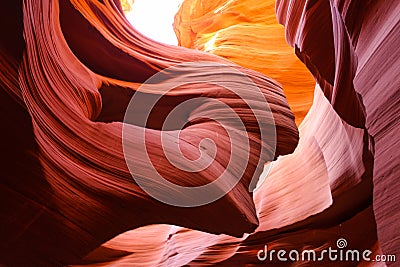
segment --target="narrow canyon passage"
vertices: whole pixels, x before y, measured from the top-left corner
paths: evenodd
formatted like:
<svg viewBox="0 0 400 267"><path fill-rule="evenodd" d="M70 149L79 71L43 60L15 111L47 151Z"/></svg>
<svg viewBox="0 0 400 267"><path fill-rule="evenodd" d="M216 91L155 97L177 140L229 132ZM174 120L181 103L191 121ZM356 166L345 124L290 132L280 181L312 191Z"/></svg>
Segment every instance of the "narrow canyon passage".
<svg viewBox="0 0 400 267"><path fill-rule="evenodd" d="M395 257L400 255L399 226L399 169L400 55L397 41L400 35L400 5L397 1L347 0L186 0L158 6L155 1L103 0L16 0L3 3L0 19L1 101L1 144L2 150L0 194L1 198L0 266L195 266L200 265L243 266L396 266ZM352 261L322 257L329 248L354 250L368 257ZM313 251L322 260L301 259L302 251ZM143 13L146 8L160 19L150 25L152 17ZM286 251L286 262L271 252ZM288 257L289 251L300 253L300 259Z"/></svg>

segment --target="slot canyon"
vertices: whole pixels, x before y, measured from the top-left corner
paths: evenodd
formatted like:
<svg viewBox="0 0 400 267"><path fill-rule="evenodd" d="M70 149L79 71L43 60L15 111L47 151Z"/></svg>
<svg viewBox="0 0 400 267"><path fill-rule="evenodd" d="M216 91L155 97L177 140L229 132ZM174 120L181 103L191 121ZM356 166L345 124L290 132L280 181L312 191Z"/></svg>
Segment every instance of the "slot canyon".
<svg viewBox="0 0 400 267"><path fill-rule="evenodd" d="M183 0L175 16L172 26L179 45L170 45L149 38L133 27L125 15L132 7L133 0L4 0L0 12L0 78L1 128L0 239L0 267L102 266L399 266L400 248L400 137L400 2L395 0ZM356 260L333 259L320 253L332 249L357 250L363 258ZM303 251L313 251L319 259L301 259ZM292 259L290 251L299 252L300 259ZM285 260L277 256L278 251L286 251Z"/></svg>

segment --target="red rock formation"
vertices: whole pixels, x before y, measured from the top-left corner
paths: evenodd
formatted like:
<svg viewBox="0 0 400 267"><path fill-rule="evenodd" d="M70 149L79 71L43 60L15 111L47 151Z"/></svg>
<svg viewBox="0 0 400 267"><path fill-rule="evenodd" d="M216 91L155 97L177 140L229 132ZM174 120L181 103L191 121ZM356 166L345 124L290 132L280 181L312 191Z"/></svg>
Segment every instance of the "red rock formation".
<svg viewBox="0 0 400 267"><path fill-rule="evenodd" d="M146 225L160 223L178 225L213 233L224 233L236 236L255 230L258 221L249 187L253 179L261 174L264 162L276 159L279 155L291 153L297 144L298 134L294 120L281 89L275 82L256 72L236 66L227 61L212 55L182 48L158 44L137 33L124 18L119 6L111 1L55 1L29 0L22 3L7 4L20 14L14 17L6 17L11 25L17 19L24 21L11 40L4 40L2 55L4 105L17 110L15 120L23 118L25 123L19 123L5 133L3 140L13 150L13 143L21 139L31 140L12 158L12 167L2 185L2 195L10 204L2 213L3 228L8 230L3 235L1 263L17 266L44 266L76 263L89 252L120 233ZM241 180L225 196L205 206L186 208L171 206L157 201L143 191L132 179L130 170L160 194L172 194L169 190L157 182L149 171L150 167L145 160L147 154L156 171L165 178L181 186L196 186L208 183L223 175L231 182ZM165 154L178 142L187 159L199 158L199 148L208 150L213 147L199 142L206 138L213 141L216 147L216 156L209 166L200 171L194 172L174 167ZM188 78L191 83L177 88L166 94L160 90L161 83L142 88L138 86L161 69L193 60L228 64L232 66L223 72L214 65L178 66L173 76L162 82L167 83ZM133 122L127 127L120 121L133 94L149 98L160 95L161 99L154 108L154 115L143 125ZM173 134L162 135L161 123L170 110L187 100L200 98L189 110L180 113L185 124L177 140ZM250 78L230 85L234 90L203 82L204 78L237 76L235 69ZM141 145L140 134L145 133L147 152L138 148L126 157L132 164L129 170L125 161L122 139L123 128L127 145L135 148ZM26 163L17 158L30 154L30 163L26 167L27 175L20 175L15 165ZM231 123L232 116L223 105L214 105L215 101L228 106L245 125L243 129ZM262 140L263 129L274 123L277 130ZM173 162L186 162L184 158L177 152L169 152ZM196 197L175 190L173 197L179 199ZM263 97L270 103L272 119L267 111ZM212 190L225 190L225 184L220 183ZM233 221L229 227L225 226L224 217ZM251 90L252 84L257 85L261 93ZM230 145L238 149L235 153L230 151ZM164 135L169 145L162 144ZM8 46L12 42L16 42L16 47ZM265 118L259 122L257 115ZM18 136L10 138L14 131ZM249 147L243 141L248 139ZM240 95L234 92L240 89Z"/></svg>
<svg viewBox="0 0 400 267"><path fill-rule="evenodd" d="M292 48L286 42L284 34L284 28L277 22L274 8L275 0L262 1L256 0L234 1L216 0L218 1L183 1L179 11L175 18L174 28L180 45L187 47L205 51L228 59L240 65L263 73L281 83L291 108L295 114L297 125L301 122L311 106L315 81L305 66L295 55Z"/></svg>
<svg viewBox="0 0 400 267"><path fill-rule="evenodd" d="M364 129L370 140L370 150L373 155L373 162L366 166L372 169L373 185L373 208L377 226L378 237L384 254L399 254L399 238L396 223L400 215L395 203L399 201L398 187L399 165L396 157L400 144L397 134L400 126L397 116L399 110L400 84L398 75L400 55L395 40L399 34L399 11L400 5L395 1L287 1L277 1L276 7L279 21L285 25L287 39L290 44L296 47L296 51L299 56L309 67L318 81L325 95L341 118L348 123ZM315 40L320 40L317 48Z"/></svg>
<svg viewBox="0 0 400 267"><path fill-rule="evenodd" d="M313 104L299 127L300 139L299 144L294 118L278 84L257 72L237 66L224 59L208 53L156 43L136 32L123 17L120 1L70 0L49 1L28 0L3 3L0 32L5 37L0 41L2 122L1 141L3 147L1 198L0 264L12 266L57 266L69 264L100 266L171 266L217 264L231 266L266 264L257 260L257 254L266 244L273 249L313 249L320 251L330 246L335 248L338 238L345 238L352 249L369 249L374 253L399 254L397 218L399 164L396 156L399 146L399 70L400 53L396 46L400 28L398 13L400 6L396 1L278 0L276 4L277 19L285 26L286 39L316 79ZM216 85L200 83L199 78L213 77L217 71L211 65L181 68L171 80L192 78L196 83L178 88L163 96L146 125L129 125L127 134L137 137L144 131L149 137L147 147L156 169L169 180L181 185L194 186L216 180L230 153L225 144L233 141L220 126L206 120L194 120L182 130L181 140L189 140L195 149L186 148L187 158L199 157L200 138L218 140L215 160L209 169L193 174L174 168L166 158L161 143L161 122L172 108L187 100L202 96L228 104L246 124L246 131L235 130L239 140L250 139L250 160L243 159L244 147L235 157L236 167L245 160L245 171L237 185L226 196L208 205L190 208L174 207L154 200L133 181L124 157L122 139L124 114L132 95L161 95L158 86L150 86L151 90L139 86L150 76L167 67L190 61L206 61L227 64L244 73L257 85L268 102L275 120L277 146L274 152L270 142L261 147L260 125L256 123L255 113L268 115L251 90L244 90L244 98ZM179 30L182 46L201 44L205 27L214 27L208 32L223 32L248 18L246 5L241 6L244 13L213 13L226 3L237 9L236 1L210 1L206 9L196 9L197 15L209 14L188 36ZM247 190L253 176L261 174L262 162L273 161L271 172L253 196ZM136 173L151 182L142 149L132 156ZM185 12L201 1L187 0L180 12L178 28L187 29ZM186 113L188 117L208 113L211 105L205 100ZM245 65L249 53L235 58L236 63L259 70L255 64ZM331 262L326 259L323 266L348 266L348 262ZM210 109L213 116L225 114L223 109ZM169 191L159 184L152 184L160 193ZM217 40L213 51L229 51L227 47L219 49ZM297 62L292 73L303 73ZM286 76L276 73L284 87ZM225 35L221 44L228 45L230 36ZM256 106L252 111L243 99ZM238 29L232 38L242 38ZM315 262L303 262L298 264L314 266ZM292 103L302 103L293 95ZM184 43L182 37L196 41ZM232 70L222 73L229 78ZM244 47L238 41L233 47ZM135 146L137 139L128 139ZM175 161L184 161L178 154Z"/></svg>

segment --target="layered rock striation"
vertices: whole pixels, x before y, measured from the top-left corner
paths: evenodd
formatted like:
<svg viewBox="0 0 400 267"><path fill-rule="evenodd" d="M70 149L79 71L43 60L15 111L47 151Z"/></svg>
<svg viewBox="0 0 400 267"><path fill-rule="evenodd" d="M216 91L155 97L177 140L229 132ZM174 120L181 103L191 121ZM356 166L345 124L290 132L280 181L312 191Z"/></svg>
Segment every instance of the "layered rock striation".
<svg viewBox="0 0 400 267"><path fill-rule="evenodd" d="M122 6L118 0L60 0L56 1L26 0L5 2L1 11L0 72L2 161L1 198L0 263L9 266L153 266L218 265L235 266L266 264L256 257L266 244L272 249L321 251L330 247L336 248L338 239L345 239L350 249L372 250L371 258L378 254L399 255L398 209L399 145L400 53L397 48L400 5L395 1L324 0L232 1L185 0L175 18L175 28L181 48L156 42L138 33L123 16ZM195 198L179 191L173 192L153 178L150 167L170 182L191 188L215 181L223 174L231 181L237 181L233 189L217 201L198 207L176 207L157 201L140 187L133 177L138 177L161 195L170 194L176 199ZM205 155L212 160L206 168L195 172L177 166L189 166L187 160L201 159ZM191 100L192 105L175 117L172 128L162 129L170 111ZM146 100L137 104L137 120L125 121L125 114L133 96ZM209 82L214 79L237 76L237 71L249 79L229 82L231 89ZM149 84L145 82L153 75L169 67L175 67L173 75ZM266 161L271 172L253 193L254 177L261 176ZM153 98L160 98L144 124L139 120ZM326 258L319 263L325 266L348 266L348 262L333 262ZM165 92L162 88L183 80L189 82ZM359 266L384 266L386 263L362 262ZM273 126L275 130L262 139L262 130ZM230 123L237 117L245 127ZM126 157L126 144L134 151ZM301 262L302 266L314 266L312 262ZM225 185L219 183L215 190L223 190ZM282 264L275 257L270 264ZM250 90L254 84L259 91ZM268 120L257 120L258 115Z"/></svg>

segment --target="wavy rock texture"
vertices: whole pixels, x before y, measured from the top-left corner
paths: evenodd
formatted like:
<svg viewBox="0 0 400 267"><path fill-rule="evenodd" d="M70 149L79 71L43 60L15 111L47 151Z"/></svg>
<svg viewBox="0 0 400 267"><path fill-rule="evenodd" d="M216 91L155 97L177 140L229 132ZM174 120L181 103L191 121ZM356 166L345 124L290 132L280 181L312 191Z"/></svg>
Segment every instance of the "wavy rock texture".
<svg viewBox="0 0 400 267"><path fill-rule="evenodd" d="M400 29L399 20L399 3L391 1L326 1L284 1L277 1L276 7L279 21L286 26L286 37L289 43L296 47L296 52L313 73L321 87L324 94L330 101L335 110L347 123L364 128L372 141L373 163L372 177L373 181L373 209L376 220L378 237L383 253L399 254L399 231L395 230L398 226L395 222L399 217L399 212L396 206L399 201L397 186L399 182L399 162L395 159L400 145L398 136L399 126L398 115L400 94L399 90L400 81L398 76L400 55L394 40L398 38ZM318 21L320 27L312 27ZM315 40L320 40L317 48Z"/></svg>
<svg viewBox="0 0 400 267"><path fill-rule="evenodd" d="M118 234L142 226L160 223L183 226L211 233L222 233L238 236L254 231L259 223L249 188L253 176L260 176L265 162L272 161L281 155L293 152L298 142L298 131L282 90L276 82L257 72L242 68L216 56L183 48L158 44L138 34L124 18L119 2L77 1L55 1L29 0L22 2L9 3L4 13L11 9L15 16L5 16L4 36L8 33L7 26L18 20L18 27L2 45L2 81L5 123L13 125L4 132L3 142L12 155L3 165L6 176L2 181L2 195L8 203L2 210L2 236L1 263L14 266L46 266L77 263L88 253ZM145 160L147 151L139 149L141 141L138 137L144 132L148 156L154 168L165 178L182 186L198 186L215 180L224 173L230 182L241 179L231 191L223 197L207 205L193 208L181 208L161 203L145 193L134 181L126 165L122 144L122 121L126 106L134 93L147 97L162 96L145 126L132 121L124 127L128 145L135 151L128 156L134 174L157 190L158 194L172 194L168 189L155 181ZM248 81L235 82L230 86L241 91L241 98L232 91L217 85L204 83L203 77L235 75L232 70L219 71L214 65L180 66L175 74L164 81L150 85L138 92L140 84L162 69L189 61L217 62L228 64L249 77ZM175 143L182 142L181 148L187 158L194 159L199 157L199 148L207 151L211 148L201 143L202 138L212 140L216 146L216 155L209 167L194 173L174 167L165 153L172 150ZM176 140L173 134L167 135L166 145L161 143L162 123L168 112L185 100L204 97L179 116L188 121ZM227 105L246 126L242 129L230 124L231 137L225 129L233 117L220 105L213 105L213 100ZM164 95L159 89L162 82L168 84L188 77L193 83L178 87ZM262 143L260 126L264 128L276 123L276 131ZM264 97L270 104L273 118L269 118L265 104L259 97ZM185 159L177 152L169 153L174 163ZM259 87L260 95L248 89L252 82ZM230 156L230 143L240 150ZM175 191L174 198L192 198ZM256 114L267 119L259 126ZM225 185L221 182L215 190L225 190ZM231 219L231 225L226 227L224 218ZM208 117L220 119L219 123L204 118ZM241 144L247 138L250 147Z"/></svg>
<svg viewBox="0 0 400 267"><path fill-rule="evenodd" d="M235 1L218 0L214 1L184 1L175 17L174 29L178 37L179 45L204 51L226 58L242 66L253 69L265 74L281 83L291 108L296 116L296 123L300 124L312 104L313 92L315 81L304 65L295 55L292 48L286 42L282 25L278 24L274 9L275 1L263 1L255 0Z"/></svg>
<svg viewBox="0 0 400 267"><path fill-rule="evenodd" d="M370 249L374 253L399 254L399 240L396 222L400 215L396 206L399 201L397 187L400 174L397 156L399 149L399 67L400 53L397 49L400 5L395 1L277 0L276 5L277 20L284 25L287 42L295 48L296 55L308 68L317 82L313 91L313 103L307 114L311 81L302 67L282 44L282 37L275 39L283 31L275 22L272 1L185 1L177 16L175 25L181 45L211 52L209 53L156 43L137 33L124 18L118 1L70 0L49 1L28 0L3 3L1 31L1 57L2 149L9 152L2 162L1 205L0 213L2 220L0 263L11 266L57 266L69 264L80 266L148 266L219 265L236 266L266 264L257 260L257 253L265 244L274 249L322 249L336 246L337 238L345 238L352 249ZM182 62L205 61L233 64L210 53L225 57L244 67L232 66L248 75L261 89L271 108L277 127L277 148L275 153L261 146L258 127L250 127L237 135L252 139L251 157L238 185L226 196L209 205L193 208L179 208L162 204L150 197L134 183L124 160L121 141L123 115L132 94L160 94L156 86L150 91L138 92L140 84L159 70ZM231 92L208 85L196 84L176 89L155 107L160 117L151 118L148 125L132 125L127 132L133 136L143 129L152 137L149 143L153 157L163 154L159 138L160 122L166 112L183 101L198 96L205 96L229 104L249 126L254 124L254 117ZM155 167L175 183L191 186L216 180L218 168L190 175L177 169L173 175L168 161L162 157ZM192 140L196 148L200 137L214 139L219 126L203 121L197 121L184 129L182 138ZM251 176L261 174L260 161L273 161L271 173L253 195L247 191ZM177 78L214 75L215 69L205 67L182 70ZM300 142L293 115L278 84L250 68L277 79L282 84L299 124ZM272 33L261 39L275 44L248 43L257 32ZM142 152L138 150L136 170L146 180L143 170L148 167L141 162ZM222 164L228 151L220 145L214 164ZM350 266L346 263L324 261L323 266ZM276 60L253 58L257 55L276 55ZM200 103L194 111L200 112L208 103ZM385 266L384 262L359 265ZM313 262L302 262L298 265L315 266ZM251 92L246 92L246 100L253 100ZM198 156L198 151L194 149L189 156ZM237 162L245 160L238 155ZM153 185L163 192L162 186Z"/></svg>

